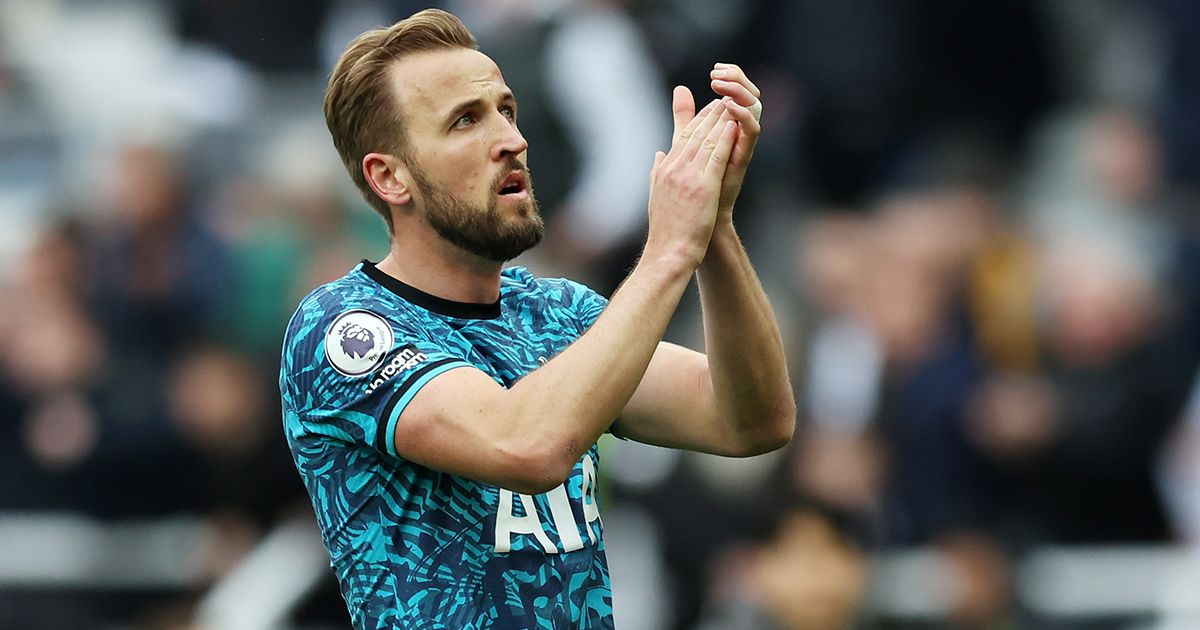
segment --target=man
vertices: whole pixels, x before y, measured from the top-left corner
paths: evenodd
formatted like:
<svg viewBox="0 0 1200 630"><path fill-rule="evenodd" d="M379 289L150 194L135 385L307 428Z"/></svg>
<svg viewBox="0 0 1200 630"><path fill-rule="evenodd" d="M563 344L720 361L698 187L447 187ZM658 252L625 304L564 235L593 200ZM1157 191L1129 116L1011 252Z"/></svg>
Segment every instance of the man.
<svg viewBox="0 0 1200 630"><path fill-rule="evenodd" d="M369 31L352 43L333 71L326 96L326 117L334 142L353 179L391 229L391 253L376 265L365 261L341 279L319 288L302 301L286 335L280 382L289 444L312 501L356 628L611 628L612 602L596 493L597 440L605 431L630 440L742 457L780 448L793 433L794 409L780 338L769 304L732 227L732 209L760 129L751 109L759 92L736 66L717 64L712 85L721 97L698 112L687 89L675 88L676 133L671 149L656 155L649 206L649 233L640 261L610 302L572 281L536 278L526 269L501 266L540 240L542 226L525 162L526 144L517 127L517 106L498 69L456 17L429 9L383 30ZM693 272L699 275L708 356L660 341Z"/></svg>

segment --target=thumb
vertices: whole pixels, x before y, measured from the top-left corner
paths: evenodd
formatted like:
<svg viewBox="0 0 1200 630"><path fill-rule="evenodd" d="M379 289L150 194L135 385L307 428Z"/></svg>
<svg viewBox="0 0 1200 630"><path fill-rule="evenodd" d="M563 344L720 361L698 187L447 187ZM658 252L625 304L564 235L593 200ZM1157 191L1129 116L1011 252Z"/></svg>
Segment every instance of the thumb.
<svg viewBox="0 0 1200 630"><path fill-rule="evenodd" d="M680 133L696 115L696 106L694 97L689 89L684 86L676 86L673 91L672 96L672 111L674 123L673 139L678 138Z"/></svg>

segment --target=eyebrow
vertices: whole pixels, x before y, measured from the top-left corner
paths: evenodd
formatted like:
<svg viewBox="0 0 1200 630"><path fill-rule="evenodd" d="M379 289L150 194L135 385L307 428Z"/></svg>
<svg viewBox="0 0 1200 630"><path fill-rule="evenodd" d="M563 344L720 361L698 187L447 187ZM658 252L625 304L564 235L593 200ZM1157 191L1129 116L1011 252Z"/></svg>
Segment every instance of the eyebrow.
<svg viewBox="0 0 1200 630"><path fill-rule="evenodd" d="M453 108L445 119L445 123L452 123L459 117L465 113L482 107L486 102L483 98L477 97L460 103ZM515 106L516 102L515 96L511 90L507 89L500 93L500 100L502 103L511 104Z"/></svg>

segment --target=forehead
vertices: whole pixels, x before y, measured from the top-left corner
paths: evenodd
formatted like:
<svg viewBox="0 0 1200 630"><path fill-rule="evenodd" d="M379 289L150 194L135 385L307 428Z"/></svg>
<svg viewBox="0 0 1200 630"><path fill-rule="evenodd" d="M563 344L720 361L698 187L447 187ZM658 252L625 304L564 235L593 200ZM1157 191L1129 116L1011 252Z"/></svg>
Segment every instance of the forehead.
<svg viewBox="0 0 1200 630"><path fill-rule="evenodd" d="M488 57L479 51L463 48L457 48L417 53L403 58L391 66L391 83L405 118L414 122L421 120L438 120L464 101L480 98L495 98L508 90L498 66Z"/></svg>

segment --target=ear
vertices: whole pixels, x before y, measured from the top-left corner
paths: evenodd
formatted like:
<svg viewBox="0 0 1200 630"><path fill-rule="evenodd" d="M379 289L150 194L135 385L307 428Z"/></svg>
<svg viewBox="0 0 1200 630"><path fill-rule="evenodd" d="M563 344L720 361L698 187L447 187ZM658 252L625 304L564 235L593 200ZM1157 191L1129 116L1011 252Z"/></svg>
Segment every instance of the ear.
<svg viewBox="0 0 1200 630"><path fill-rule="evenodd" d="M403 160L393 155L380 153L369 153L362 159L362 168L366 180L376 195L392 206L404 206L412 201L409 170Z"/></svg>

